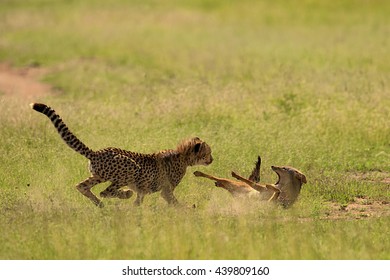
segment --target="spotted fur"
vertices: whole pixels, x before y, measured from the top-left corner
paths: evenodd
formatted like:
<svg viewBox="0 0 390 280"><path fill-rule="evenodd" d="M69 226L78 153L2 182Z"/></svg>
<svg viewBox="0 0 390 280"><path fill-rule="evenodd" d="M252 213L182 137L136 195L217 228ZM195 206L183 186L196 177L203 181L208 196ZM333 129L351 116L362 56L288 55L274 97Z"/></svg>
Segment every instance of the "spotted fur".
<svg viewBox="0 0 390 280"><path fill-rule="evenodd" d="M160 191L163 198L170 204L176 204L177 200L173 193L174 190L184 176L188 166L199 165L209 165L213 160L211 153L211 149L208 144L197 137L188 140L184 140L173 150L164 150L156 153L148 154L144 154L133 152L111 147L96 151L91 150L74 135L56 112L51 108L44 104L36 103L32 103L31 108L47 116L51 121L66 144L74 150L89 159L89 168L91 176L85 180L79 183L76 187L80 192L91 200L96 206L103 207L102 201L93 194L91 190L94 185L108 181L112 183L99 195L105 198L112 198L129 199L136 191L137 197L134 203L137 205L141 204L145 195ZM122 189L127 186L130 189Z"/></svg>

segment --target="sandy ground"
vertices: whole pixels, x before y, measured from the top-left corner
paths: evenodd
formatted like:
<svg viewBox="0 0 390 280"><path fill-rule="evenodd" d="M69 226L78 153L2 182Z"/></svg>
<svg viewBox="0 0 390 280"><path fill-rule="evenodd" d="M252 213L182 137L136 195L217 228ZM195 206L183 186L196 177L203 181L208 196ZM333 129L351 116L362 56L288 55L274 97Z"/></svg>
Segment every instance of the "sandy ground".
<svg viewBox="0 0 390 280"><path fill-rule="evenodd" d="M7 96L19 97L25 99L28 101L33 101L35 98L44 96L49 94L53 91L50 86L39 81L45 74L47 70L37 67L32 67L17 69L11 67L7 64L0 64L0 94Z"/></svg>
<svg viewBox="0 0 390 280"><path fill-rule="evenodd" d="M363 181L371 183L375 185L380 184L385 185L388 191L384 195L384 199L380 200L375 200L365 197L355 197L351 202L344 204L328 202L326 204L330 210L325 214L331 219L341 219L345 218L354 219L358 219L372 217L380 217L384 216L389 217L390 215L390 203L389 199L390 183L390 173L386 172L378 171L369 171L367 172L351 172L347 173L347 177L355 181L361 182Z"/></svg>
<svg viewBox="0 0 390 280"><path fill-rule="evenodd" d="M354 201L347 204L343 204L331 202L325 202L329 210L325 212L325 219L360 219L372 217L390 217L390 202L382 200L384 201L373 200L366 198L355 198Z"/></svg>

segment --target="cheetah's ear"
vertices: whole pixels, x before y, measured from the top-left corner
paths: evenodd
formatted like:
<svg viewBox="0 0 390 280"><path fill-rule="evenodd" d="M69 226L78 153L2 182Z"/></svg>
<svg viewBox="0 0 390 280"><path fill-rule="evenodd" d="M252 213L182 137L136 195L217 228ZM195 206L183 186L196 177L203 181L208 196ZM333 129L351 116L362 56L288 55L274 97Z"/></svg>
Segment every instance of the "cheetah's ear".
<svg viewBox="0 0 390 280"><path fill-rule="evenodd" d="M195 143L194 150L194 151L196 154L200 151L202 143L197 143L196 145Z"/></svg>

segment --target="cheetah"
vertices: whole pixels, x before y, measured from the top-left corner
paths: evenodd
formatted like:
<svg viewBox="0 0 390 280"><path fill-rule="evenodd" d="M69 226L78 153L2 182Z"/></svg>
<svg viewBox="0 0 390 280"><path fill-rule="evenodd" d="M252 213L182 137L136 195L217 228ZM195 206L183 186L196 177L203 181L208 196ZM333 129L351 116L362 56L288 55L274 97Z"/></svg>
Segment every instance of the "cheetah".
<svg viewBox="0 0 390 280"><path fill-rule="evenodd" d="M96 196L92 193L91 188L98 184L109 181L111 184L99 194L103 198L112 198L127 199L131 197L135 191L137 196L133 204L138 206L142 204L145 195L161 191L161 195L170 206L179 203L173 193L176 187L185 175L187 167L195 165L208 165L212 163L213 159L210 146L199 138L195 137L190 139L184 140L178 145L176 149L165 150L149 154L138 153L110 147L96 151L90 149L74 135L56 112L47 105L39 103L30 104L32 109L45 115L49 118L66 144L71 148L89 160L89 170L91 174L89 178L77 184L76 189L93 202L96 206L100 207L104 206L103 202ZM125 187L130 189L123 189Z"/></svg>

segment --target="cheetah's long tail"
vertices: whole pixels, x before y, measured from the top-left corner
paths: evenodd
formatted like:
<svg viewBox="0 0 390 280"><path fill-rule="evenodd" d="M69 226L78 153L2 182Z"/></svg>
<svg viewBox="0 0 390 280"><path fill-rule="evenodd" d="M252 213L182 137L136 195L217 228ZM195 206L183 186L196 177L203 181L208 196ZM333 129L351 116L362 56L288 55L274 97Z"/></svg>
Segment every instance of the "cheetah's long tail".
<svg viewBox="0 0 390 280"><path fill-rule="evenodd" d="M37 103L30 103L31 108L47 116L51 121L66 144L74 150L89 159L95 153L90 149L83 143L71 132L67 126L62 120L60 116L51 108L45 104Z"/></svg>

